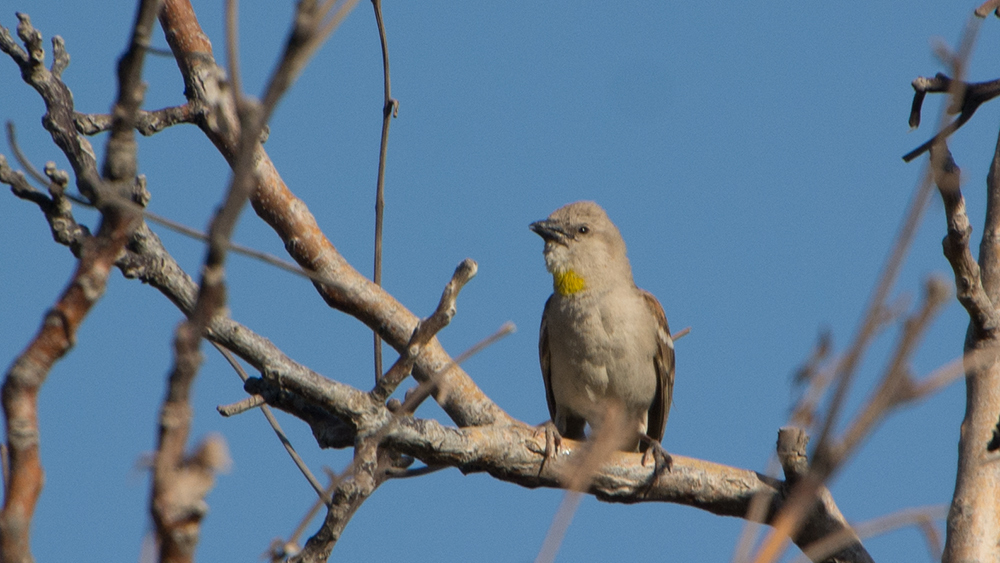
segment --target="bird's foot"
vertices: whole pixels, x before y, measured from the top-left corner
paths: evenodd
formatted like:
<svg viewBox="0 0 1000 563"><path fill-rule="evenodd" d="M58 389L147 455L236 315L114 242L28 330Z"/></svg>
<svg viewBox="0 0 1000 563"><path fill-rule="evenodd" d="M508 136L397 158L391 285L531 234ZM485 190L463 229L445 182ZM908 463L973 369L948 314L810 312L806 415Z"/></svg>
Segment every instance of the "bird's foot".
<svg viewBox="0 0 1000 563"><path fill-rule="evenodd" d="M665 471L671 471L673 463L672 457L662 446L658 441L644 435L641 440L646 443L647 447L642 456L641 463L644 467L651 456L654 462L654 470L651 481L655 481Z"/></svg>
<svg viewBox="0 0 1000 563"><path fill-rule="evenodd" d="M559 449L562 444L562 437L555 424L551 420L539 425L544 429L545 435L545 449L543 453L543 459L539 469L538 475L541 476L547 462L555 456L559 454Z"/></svg>

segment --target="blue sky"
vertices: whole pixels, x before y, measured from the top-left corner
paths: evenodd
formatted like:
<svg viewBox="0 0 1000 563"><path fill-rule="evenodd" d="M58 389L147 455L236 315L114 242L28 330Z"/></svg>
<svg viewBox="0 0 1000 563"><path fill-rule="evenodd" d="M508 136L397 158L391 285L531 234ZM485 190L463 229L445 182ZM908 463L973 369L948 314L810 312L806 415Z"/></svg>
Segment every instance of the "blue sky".
<svg viewBox="0 0 1000 563"><path fill-rule="evenodd" d="M466 256L479 261L479 273L459 298L457 318L439 337L454 356L511 320L519 331L470 360L464 367L487 394L516 418L538 424L547 416L536 352L537 326L550 286L538 238L526 226L571 200L594 199L607 209L627 240L636 282L660 297L673 329L693 327L677 347L677 383L664 445L670 452L763 471L791 402L790 377L825 327L840 351L853 333L923 166L899 158L928 137L941 100L927 99L923 129L907 131L912 78L944 70L931 52L934 39L954 44L975 4L932 2L582 2L386 2L384 9L399 116L392 124L387 168L384 286L420 317L430 314L454 267ZM104 299L81 327L76 348L53 370L40 398L43 463L48 471L33 530L33 551L40 561L91 553L110 560L136 560L149 525L143 457L151 450L178 312L160 293L114 274ZM273 117L267 149L290 189L306 202L333 243L360 271L371 272L374 195L382 101L381 61L371 5L363 1L313 60ZM557 490L531 490L449 469L424 478L387 483L357 514L333 554L341 561L381 558L415 561L532 561L562 496ZM235 464L211 493L198 556L207 561L254 560L276 536L287 536L315 497L258 413L222 419L214 407L244 397L240 381L208 348L195 391L195 436L217 431L226 437ZM896 414L874 434L831 486L840 508L851 521L862 521L905 508L950 502L965 393L958 382L936 396ZM372 381L370 333L356 320L326 307L307 281L237 255L228 266L232 315L323 375L367 389ZM560 561L655 559L728 561L743 522L676 505L613 506L588 498L581 503L560 554ZM39 211L4 191L0 203L0 358L6 367L27 342L73 270L71 253L52 242ZM107 112L115 91L114 64L126 42L133 9L50 2L1 0L0 25L13 29L16 11L27 11L46 38L62 34L73 61L64 75L80 112ZM140 142L140 168L148 177L152 211L202 229L225 188L229 172L222 158L194 126L179 126ZM242 69L247 91L258 95L276 59L293 9L291 2L241 7ZM986 170L996 142L997 109L987 105L952 139L977 243L981 231ZM7 58L0 62L0 118L16 122L23 149L35 163L66 163L40 126L41 102ZM939 248L945 230L941 204L934 199L893 295L913 305L928 274L953 279ZM914 358L915 372L925 374L960 355L967 317L953 299ZM146 63L147 109L183 103L182 84L173 60L153 57ZM926 560L924 542L912 528L865 541L876 560ZM299 452L313 468L346 466L349 452L317 450L305 425L279 415ZM1000 47L1000 21L985 21L969 73L972 80L994 79L998 73L985 55ZM896 333L890 330L867 357L849 405L855 409L876 380ZM283 256L279 239L249 211L237 229L236 242ZM159 230L167 246L189 272L196 272L204 251L197 242ZM201 22L222 58L221 2L194 2ZM446 420L438 408L427 404L418 415ZM78 208L77 218L94 226L95 212Z"/></svg>

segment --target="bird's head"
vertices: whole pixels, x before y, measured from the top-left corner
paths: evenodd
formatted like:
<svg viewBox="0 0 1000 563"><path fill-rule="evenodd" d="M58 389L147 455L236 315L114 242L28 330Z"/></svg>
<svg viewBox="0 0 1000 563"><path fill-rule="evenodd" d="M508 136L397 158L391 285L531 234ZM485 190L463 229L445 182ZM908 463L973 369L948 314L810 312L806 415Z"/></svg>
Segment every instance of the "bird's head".
<svg viewBox="0 0 1000 563"><path fill-rule="evenodd" d="M545 240L544 254L548 271L553 274L555 291L562 295L570 295L589 290L600 290L625 279L631 283L631 269L627 258L625 244L617 228L598 204L589 200L569 204L558 209L546 219L531 224L529 228Z"/></svg>

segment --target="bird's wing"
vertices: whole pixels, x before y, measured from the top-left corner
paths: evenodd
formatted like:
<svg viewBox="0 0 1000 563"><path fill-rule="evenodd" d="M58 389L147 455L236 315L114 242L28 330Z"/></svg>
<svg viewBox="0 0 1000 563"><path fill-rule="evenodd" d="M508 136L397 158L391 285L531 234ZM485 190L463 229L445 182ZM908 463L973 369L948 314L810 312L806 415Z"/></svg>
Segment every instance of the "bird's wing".
<svg viewBox="0 0 1000 563"><path fill-rule="evenodd" d="M672 397L675 375L675 358L674 347L664 310L656 298L650 293L644 290L639 290L657 322L657 351L654 359L657 379L657 392L651 405L647 419L647 435L658 441L662 440L672 401Z"/></svg>
<svg viewBox="0 0 1000 563"><path fill-rule="evenodd" d="M556 405L553 393L551 381L551 356L549 345L547 321L548 312L552 299L551 295L546 303L543 313L541 322L539 338L539 357L542 375L546 394L546 398L551 420L554 422L556 415Z"/></svg>

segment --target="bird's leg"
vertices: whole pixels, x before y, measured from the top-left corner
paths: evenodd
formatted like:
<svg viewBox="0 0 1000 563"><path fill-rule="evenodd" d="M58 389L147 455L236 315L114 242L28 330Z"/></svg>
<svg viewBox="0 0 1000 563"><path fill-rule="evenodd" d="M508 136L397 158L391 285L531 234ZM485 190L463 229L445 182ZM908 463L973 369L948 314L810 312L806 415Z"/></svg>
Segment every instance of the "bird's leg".
<svg viewBox="0 0 1000 563"><path fill-rule="evenodd" d="M662 474L664 470L669 471L672 469L673 461L671 456L662 446L660 442L644 434L640 435L640 441L646 444L647 446L643 453L641 463L644 467L651 456L654 461L654 470L652 478L654 481Z"/></svg>
<svg viewBox="0 0 1000 563"><path fill-rule="evenodd" d="M550 420L540 425L545 430L545 449L543 455L543 459L539 471L539 476L541 475L547 461L559 453L559 449L562 444L562 437L558 429L553 421Z"/></svg>

